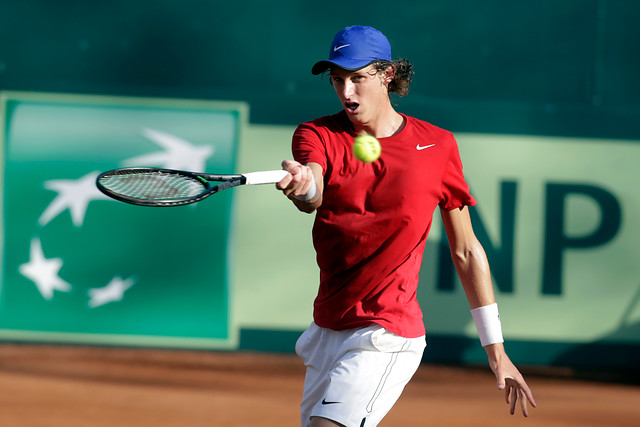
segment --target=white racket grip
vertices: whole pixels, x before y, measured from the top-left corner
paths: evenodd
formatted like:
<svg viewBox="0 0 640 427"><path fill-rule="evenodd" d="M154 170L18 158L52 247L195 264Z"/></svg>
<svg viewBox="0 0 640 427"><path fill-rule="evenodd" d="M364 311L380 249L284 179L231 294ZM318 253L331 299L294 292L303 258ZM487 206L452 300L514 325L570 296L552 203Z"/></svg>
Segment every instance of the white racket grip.
<svg viewBox="0 0 640 427"><path fill-rule="evenodd" d="M500 317L498 310L497 302L489 305L476 308L471 310L471 313L476 326L482 347L493 344L504 342Z"/></svg>
<svg viewBox="0 0 640 427"><path fill-rule="evenodd" d="M273 170L271 171L265 171L253 172L242 174L246 179L246 185L272 184L278 182L284 178L289 172L282 170Z"/></svg>

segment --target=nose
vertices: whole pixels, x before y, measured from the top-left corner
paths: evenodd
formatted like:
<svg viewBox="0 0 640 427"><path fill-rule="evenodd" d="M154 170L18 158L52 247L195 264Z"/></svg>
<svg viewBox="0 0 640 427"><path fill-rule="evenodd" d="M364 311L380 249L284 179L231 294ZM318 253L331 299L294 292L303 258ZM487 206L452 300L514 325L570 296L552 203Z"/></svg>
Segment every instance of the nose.
<svg viewBox="0 0 640 427"><path fill-rule="evenodd" d="M344 84L343 91L343 97L346 99L350 98L354 93L355 89L355 87L354 83L350 81L346 81Z"/></svg>

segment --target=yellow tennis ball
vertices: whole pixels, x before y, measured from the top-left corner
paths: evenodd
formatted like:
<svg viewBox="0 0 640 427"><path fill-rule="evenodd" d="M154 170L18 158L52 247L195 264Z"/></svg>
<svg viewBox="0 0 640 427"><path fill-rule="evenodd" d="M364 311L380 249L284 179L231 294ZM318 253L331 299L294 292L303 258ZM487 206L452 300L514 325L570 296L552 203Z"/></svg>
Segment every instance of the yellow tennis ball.
<svg viewBox="0 0 640 427"><path fill-rule="evenodd" d="M364 162L367 163L373 162L379 158L381 154L381 145L379 141L373 136L366 134L360 135L355 138L353 146L353 150L355 157Z"/></svg>

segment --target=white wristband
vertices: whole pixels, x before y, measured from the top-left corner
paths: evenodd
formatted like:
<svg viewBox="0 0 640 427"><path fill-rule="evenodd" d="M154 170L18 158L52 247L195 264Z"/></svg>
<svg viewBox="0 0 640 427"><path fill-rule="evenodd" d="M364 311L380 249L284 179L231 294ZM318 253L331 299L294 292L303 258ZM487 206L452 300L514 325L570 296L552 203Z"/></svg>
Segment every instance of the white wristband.
<svg viewBox="0 0 640 427"><path fill-rule="evenodd" d="M497 303L487 305L470 310L475 323L481 343L482 347L493 344L504 342L499 312L498 311Z"/></svg>
<svg viewBox="0 0 640 427"><path fill-rule="evenodd" d="M307 202L311 200L316 194L316 187L315 180L313 180L306 194L302 195L295 196L291 196L295 198L295 199Z"/></svg>

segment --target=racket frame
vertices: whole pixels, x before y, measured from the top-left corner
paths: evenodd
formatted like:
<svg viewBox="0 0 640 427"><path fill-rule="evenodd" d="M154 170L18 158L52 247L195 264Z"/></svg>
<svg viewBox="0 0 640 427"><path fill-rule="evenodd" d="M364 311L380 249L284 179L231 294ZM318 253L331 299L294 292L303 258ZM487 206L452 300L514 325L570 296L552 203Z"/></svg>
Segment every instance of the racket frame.
<svg viewBox="0 0 640 427"><path fill-rule="evenodd" d="M102 173L96 178L96 186L101 192L109 197L119 201L139 206L158 207L170 207L181 206L196 203L220 191L237 186L247 184L247 177L242 174L219 174L197 173L179 170L149 167L130 167L110 170ZM110 190L101 183L102 179L110 176L123 175L135 175L135 173L156 173L154 172L188 177L200 181L203 186L203 191L195 196L184 198L153 200L154 199L143 199L127 196ZM211 182L220 182L216 185L211 185Z"/></svg>

